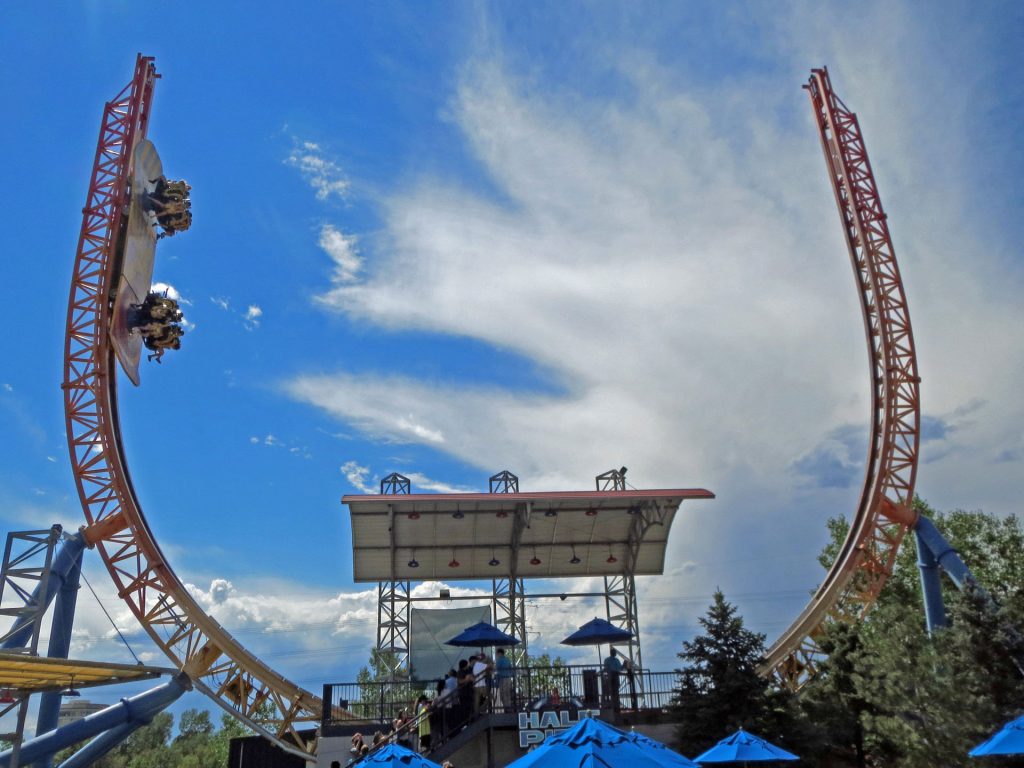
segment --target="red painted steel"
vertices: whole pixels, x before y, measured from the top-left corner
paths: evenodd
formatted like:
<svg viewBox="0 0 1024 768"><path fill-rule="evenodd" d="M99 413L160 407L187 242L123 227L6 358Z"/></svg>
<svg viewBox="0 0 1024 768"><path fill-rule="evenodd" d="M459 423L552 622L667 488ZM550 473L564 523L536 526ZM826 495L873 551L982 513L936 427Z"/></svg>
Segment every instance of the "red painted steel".
<svg viewBox="0 0 1024 768"><path fill-rule="evenodd" d="M192 678L194 686L213 698L219 705L287 750L307 756L316 745L302 741L297 732L298 724L320 721L321 703L317 697L286 680L248 652L194 602L163 556L140 509L125 461L118 416L116 392L117 363L109 339L112 305L118 277L123 222L129 203L127 185L134 145L146 136L156 74L153 58L138 56L133 80L105 107L72 278L66 326L63 391L69 451L80 500L87 522L86 539L99 550L120 596L163 652Z"/></svg>
<svg viewBox="0 0 1024 768"><path fill-rule="evenodd" d="M857 118L833 92L827 69L814 69L807 85L858 288L868 347L872 391L870 443L863 490L848 536L821 586L796 621L769 649L763 670L796 690L814 675L823 654L815 639L827 621L862 616L871 608L892 570L899 546L915 519L912 507L919 449L920 382L907 302L888 227Z"/></svg>

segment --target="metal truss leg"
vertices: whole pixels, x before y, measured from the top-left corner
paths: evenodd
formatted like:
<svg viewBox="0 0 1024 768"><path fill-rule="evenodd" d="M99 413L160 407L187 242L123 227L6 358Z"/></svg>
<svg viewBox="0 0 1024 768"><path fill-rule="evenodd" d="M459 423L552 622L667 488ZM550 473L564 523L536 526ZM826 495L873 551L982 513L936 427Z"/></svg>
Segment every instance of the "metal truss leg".
<svg viewBox="0 0 1024 768"><path fill-rule="evenodd" d="M528 657L528 640L525 617L525 592L523 579L492 579L492 613L495 626L521 641L518 645L508 649L509 659L516 668L524 666Z"/></svg>
<svg viewBox="0 0 1024 768"><path fill-rule="evenodd" d="M642 657L635 585L635 577L631 574L604 577L606 610L607 618L609 622L630 632L632 636L625 654L629 663L626 668L632 668L632 673L627 673L629 690L623 693L634 694L638 697L643 695ZM616 646L617 650L622 653L623 648Z"/></svg>
<svg viewBox="0 0 1024 768"><path fill-rule="evenodd" d="M388 682L393 682L401 677L400 670L407 664L409 653L410 601L411 581L389 581L378 583L378 613L377 648L380 658L387 666Z"/></svg>

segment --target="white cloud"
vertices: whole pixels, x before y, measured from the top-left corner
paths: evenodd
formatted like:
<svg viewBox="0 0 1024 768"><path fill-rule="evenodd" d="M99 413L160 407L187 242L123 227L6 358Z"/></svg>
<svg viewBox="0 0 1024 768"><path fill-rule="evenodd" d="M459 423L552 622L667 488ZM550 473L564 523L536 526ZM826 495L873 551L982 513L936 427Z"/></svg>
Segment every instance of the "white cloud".
<svg viewBox="0 0 1024 768"><path fill-rule="evenodd" d="M263 311L259 306L252 304L254 305L249 305L243 317L243 324L247 330L254 330L260 326L260 319L263 315Z"/></svg>
<svg viewBox="0 0 1024 768"><path fill-rule="evenodd" d="M15 390L14 389L12 385L8 383L4 383L2 386L5 391L9 392L13 392Z"/></svg>
<svg viewBox="0 0 1024 768"><path fill-rule="evenodd" d="M319 240L319 246L333 261L335 266L331 276L331 283L335 286L344 286L355 281L362 266L363 262L356 248L357 238L343 233L333 226L328 224L321 228ZM331 305L335 303L334 290L318 297L318 301Z"/></svg>
<svg viewBox="0 0 1024 768"><path fill-rule="evenodd" d="M224 297L210 297L210 301L221 309L227 311L230 307L230 303L228 299Z"/></svg>
<svg viewBox="0 0 1024 768"><path fill-rule="evenodd" d="M336 162L325 157L320 146L311 142L303 142L296 140L285 164L298 169L315 192L318 200L326 200L333 195L340 199L344 198L350 185L343 172Z"/></svg>
<svg viewBox="0 0 1024 768"><path fill-rule="evenodd" d="M936 173L934 157L959 158L972 141L960 120L933 122L928 114L967 114L973 91L949 94L949 78L927 73L937 64L913 19L895 12L885 22L893 31L867 51L818 28L827 46L793 44L781 30L773 43L790 55L791 88L758 76L730 76L728 84L691 80L631 55L614 62L631 85L628 101L592 101L513 76L490 60L471 61L450 113L497 194L480 192L444 175L426 175L383 199L385 235L357 280L333 280L321 303L359 323L474 339L521 356L546 375L540 393L368 373L293 376L288 391L376 440L432 446L482 471L511 466L529 490L590 487L597 472L626 464L637 487L704 486L717 492L717 501L683 505L670 548L669 565L724 551L742 538L747 558L728 570L699 567L686 573L687 591L708 597L716 587L741 596L742 613L771 634L797 612L820 572L815 560L828 516L854 512L864 460L870 404L861 316L839 223L807 103L799 91L808 63L829 59L840 95L858 111L893 229L918 342L926 414L945 414L940 438L925 443L917 490L940 505L1011 512L1017 503L1024 406L1017 395L1024 359L1020 276L999 270L990 233L973 225L955 162L922 190L921 172ZM670 605L643 607L647 620L669 622ZM707 604L695 601L683 622L692 626ZM910 78L891 78L909 56L915 63ZM930 125L924 145L918 127Z"/></svg>
<svg viewBox="0 0 1024 768"><path fill-rule="evenodd" d="M374 493L375 489L366 482L370 475L370 469L359 464L355 460L351 460L341 465L340 470L352 486L366 494Z"/></svg>
<svg viewBox="0 0 1024 768"><path fill-rule="evenodd" d="M444 481L436 480L418 472L409 472L407 475L416 492L422 491L426 491L442 493L457 493L476 492L480 489L463 485L451 484Z"/></svg>
<svg viewBox="0 0 1024 768"><path fill-rule="evenodd" d="M180 305L189 305L192 303L184 298L178 290L173 286L167 283L161 282L157 282L152 284L150 291L163 294L165 293L167 297L175 301Z"/></svg>

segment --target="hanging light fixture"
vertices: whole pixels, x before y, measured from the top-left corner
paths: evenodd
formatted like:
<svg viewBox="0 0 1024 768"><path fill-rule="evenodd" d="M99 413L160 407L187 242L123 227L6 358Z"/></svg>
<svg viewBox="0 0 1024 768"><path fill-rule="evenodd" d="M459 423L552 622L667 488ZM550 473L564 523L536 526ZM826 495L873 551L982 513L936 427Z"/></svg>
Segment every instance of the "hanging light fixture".
<svg viewBox="0 0 1024 768"><path fill-rule="evenodd" d="M419 568L419 563L415 557L415 550L413 550L411 558L407 564L409 568Z"/></svg>
<svg viewBox="0 0 1024 768"><path fill-rule="evenodd" d="M572 545L572 557L569 563L574 565L578 565L582 562L580 558L576 554L574 545Z"/></svg>
<svg viewBox="0 0 1024 768"><path fill-rule="evenodd" d="M593 508L588 508L586 512L585 511L586 516L594 517L598 514L597 510Z"/></svg>
<svg viewBox="0 0 1024 768"><path fill-rule="evenodd" d="M69 687L66 689L60 691L59 695L63 697L78 697L82 694L74 688L74 676L71 674L70 679Z"/></svg>
<svg viewBox="0 0 1024 768"><path fill-rule="evenodd" d="M503 519L508 517L508 512L503 510L496 513L496 517L500 519Z"/></svg>
<svg viewBox="0 0 1024 768"><path fill-rule="evenodd" d="M541 564L542 562L537 555L536 548L535 546L533 552L534 552L533 556L530 561L530 564L535 566Z"/></svg>
<svg viewBox="0 0 1024 768"><path fill-rule="evenodd" d="M452 558L448 565L449 568L456 568L460 567L460 563L456 558L456 553L454 548L452 551Z"/></svg>
<svg viewBox="0 0 1024 768"><path fill-rule="evenodd" d="M557 516L557 511L553 509L547 509L544 513L545 518L546 517L553 518Z"/></svg>
<svg viewBox="0 0 1024 768"><path fill-rule="evenodd" d="M606 558L606 563L611 564L615 563L619 560L615 556L612 551L612 545L610 544L608 545L609 555L607 559Z"/></svg>
<svg viewBox="0 0 1024 768"><path fill-rule="evenodd" d="M412 520L416 520L420 518L420 514L417 512L412 512L407 515L408 519Z"/></svg>
<svg viewBox="0 0 1024 768"><path fill-rule="evenodd" d="M494 548L492 548L492 557L488 564L492 567L496 567L500 565L500 561L496 557Z"/></svg>
<svg viewBox="0 0 1024 768"><path fill-rule="evenodd" d="M461 510L457 510L451 515L455 519L462 519L466 516L464 514Z"/></svg>

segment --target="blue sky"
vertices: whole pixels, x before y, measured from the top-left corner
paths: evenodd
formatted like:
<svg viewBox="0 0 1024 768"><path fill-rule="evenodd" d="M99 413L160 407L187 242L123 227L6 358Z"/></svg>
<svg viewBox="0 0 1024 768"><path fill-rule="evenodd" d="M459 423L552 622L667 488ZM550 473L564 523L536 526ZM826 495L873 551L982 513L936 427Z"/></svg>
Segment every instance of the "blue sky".
<svg viewBox="0 0 1024 768"><path fill-rule="evenodd" d="M854 509L866 450L868 375L857 300L803 85L811 67L828 64L838 93L859 114L906 283L919 352L926 431L918 491L936 506L1016 513L1024 448L1021 225L1022 11L1015 3L791 3L563 3L312 3L293 8L235 3L176 15L127 3L4 6L0 13L5 171L0 203L5 333L0 341L0 518L6 531L82 523L66 454L59 384L68 283L103 102L129 80L136 51L155 56L160 74L150 132L168 173L193 184L194 229L160 244L155 275L182 295L190 328L181 351L143 369L142 387L121 386L122 423L131 472L150 524L180 577L229 630L283 673L315 691L325 681L351 679L373 641L375 612L369 586L352 584L348 521L338 501L397 469L422 489L483 489L490 474L508 467L526 490L589 489L595 474L624 464L635 487L707 486L718 500L685 505L673 531L666 577L640 583L646 663L666 670L718 586L769 640L795 616L816 579L825 518ZM92 596L83 593L74 651L83 656L125 659ZM85 572L143 657L161 662L115 597L97 557ZM579 617L533 613L531 643L544 650L594 611L581 606Z"/></svg>

